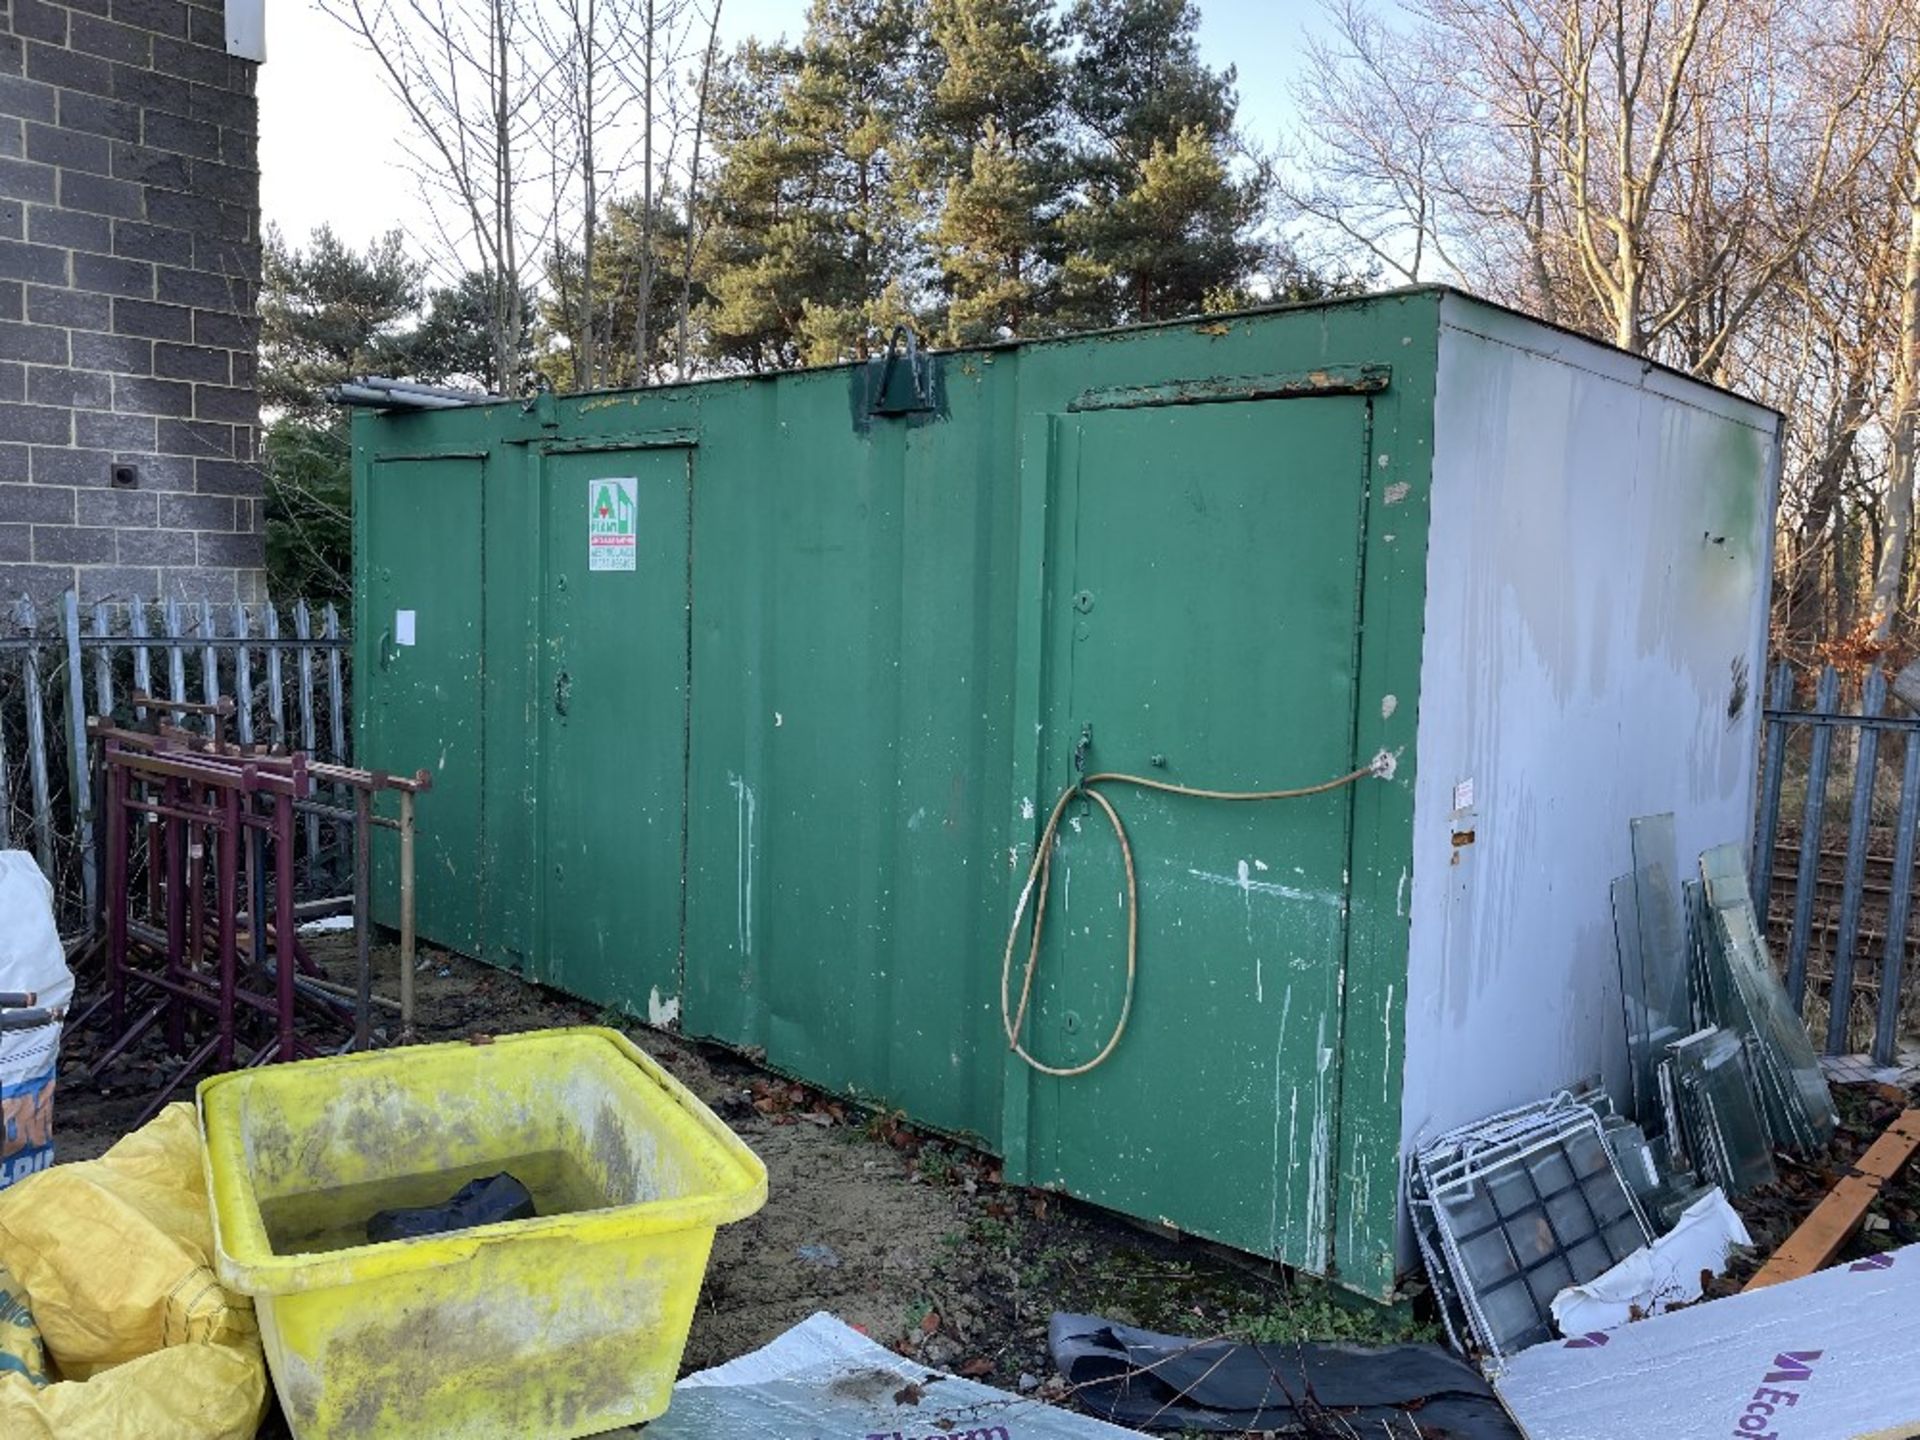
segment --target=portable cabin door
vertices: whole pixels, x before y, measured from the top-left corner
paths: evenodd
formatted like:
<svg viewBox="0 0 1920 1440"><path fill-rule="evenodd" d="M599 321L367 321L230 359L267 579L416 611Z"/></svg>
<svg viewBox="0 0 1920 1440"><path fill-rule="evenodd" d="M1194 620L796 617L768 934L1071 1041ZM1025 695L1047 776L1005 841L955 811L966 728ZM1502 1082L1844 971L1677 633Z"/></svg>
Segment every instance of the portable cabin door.
<svg viewBox="0 0 1920 1440"><path fill-rule="evenodd" d="M1039 817L1073 777L1072 751L1086 737L1085 767L1217 791L1303 787L1354 770L1361 550L1368 468L1368 400L1358 395L1197 404L1125 399L1051 421ZM1126 1032L1104 1065L1068 1079L1013 1068L1009 1094L1026 1106L1026 1179L1321 1272L1329 1261L1347 913L1351 791L1252 804L1192 798L1115 784L1101 787L1127 825L1139 887L1138 977ZM1102 811L1082 798L1070 803L1054 860L1045 941L1025 1043L1042 1060L1067 1068L1092 1058L1121 1017L1127 936L1126 884L1117 841Z"/></svg>
<svg viewBox="0 0 1920 1440"><path fill-rule="evenodd" d="M418 923L420 934L466 954L480 953L480 895L487 882L482 827L483 522L485 459L482 455L382 456L371 465L360 524L366 566L359 624L372 643L361 652L379 673L361 688L358 764L399 774L428 769L434 784L417 802ZM397 842L392 830L376 830L371 870L376 918L388 926L398 925ZM395 815L393 795L376 796L379 813Z"/></svg>
<svg viewBox="0 0 1920 1440"><path fill-rule="evenodd" d="M539 725L537 808L540 839L539 944L532 966L535 979L663 1023L677 1016L681 979L689 634L689 507L693 451L682 443L643 448L600 448L545 454L542 463L545 576L533 694Z"/></svg>

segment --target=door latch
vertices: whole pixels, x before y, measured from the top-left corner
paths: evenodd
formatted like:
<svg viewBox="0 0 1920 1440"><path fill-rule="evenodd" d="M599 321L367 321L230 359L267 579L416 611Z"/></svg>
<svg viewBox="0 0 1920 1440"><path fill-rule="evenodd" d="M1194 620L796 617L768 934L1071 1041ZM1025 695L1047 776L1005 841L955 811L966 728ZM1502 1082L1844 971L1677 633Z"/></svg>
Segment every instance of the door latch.
<svg viewBox="0 0 1920 1440"><path fill-rule="evenodd" d="M1084 722L1080 735L1073 749L1072 760L1076 787L1084 780L1088 758L1093 742L1093 728L1091 722Z"/></svg>

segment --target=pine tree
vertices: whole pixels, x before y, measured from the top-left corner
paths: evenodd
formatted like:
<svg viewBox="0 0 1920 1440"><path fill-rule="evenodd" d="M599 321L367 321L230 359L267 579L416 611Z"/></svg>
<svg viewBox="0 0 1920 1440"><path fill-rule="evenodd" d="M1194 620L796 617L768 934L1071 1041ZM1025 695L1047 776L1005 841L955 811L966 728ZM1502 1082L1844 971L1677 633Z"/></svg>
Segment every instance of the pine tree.
<svg viewBox="0 0 1920 1440"><path fill-rule="evenodd" d="M352 250L325 225L314 230L304 248L294 248L275 228L267 231L263 252L259 384L265 409L310 423L327 415L326 389L351 376L389 368L409 329L422 297L420 265L408 258L406 243L397 229L370 243L364 253Z"/></svg>
<svg viewBox="0 0 1920 1440"><path fill-rule="evenodd" d="M1068 176L1059 130L1066 76L1060 53L1060 33L1049 0L931 0L928 18L935 79L926 111L918 159L921 185L938 196L939 213L932 234L948 305L944 328L950 343L966 343L1032 331L1043 326L1058 268L1057 222Z"/></svg>
<svg viewBox="0 0 1920 1440"><path fill-rule="evenodd" d="M413 330L393 346L392 359L397 374L426 383L469 386L501 394L510 381L501 373L500 337L495 320L500 291L490 271L472 270L450 285L430 289L424 311ZM512 313L518 320L518 335L509 338L509 363L514 376L524 381L530 373L533 355L534 295L524 292Z"/></svg>
<svg viewBox="0 0 1920 1440"><path fill-rule="evenodd" d="M1266 250L1250 236L1262 209L1257 187L1230 174L1218 145L1196 126L1176 135L1171 144L1159 140L1135 169L1129 187L1108 192L1094 191L1087 204L1070 215L1064 227L1070 247L1066 284L1069 305L1080 307L1092 324L1130 323L1231 307L1245 294Z"/></svg>
<svg viewBox="0 0 1920 1440"><path fill-rule="evenodd" d="M805 295L822 280L810 262L821 249L812 239L813 222L797 175L800 147L781 99L800 63L797 49L748 41L721 68L714 82L707 125L714 153L713 169L702 205L704 233L695 268L708 299L700 315L709 362L756 371L779 368L798 362L794 336Z"/></svg>
<svg viewBox="0 0 1920 1440"><path fill-rule="evenodd" d="M686 242L684 209L670 196L656 196L651 231L645 224L638 194L610 201L595 228L595 291L591 306L583 308L579 291L583 266L578 250L554 255L547 266L547 289L538 302L541 352L537 367L559 391L580 389L574 361L584 315L592 315L597 387L615 387L651 383L674 367L680 278L673 265L662 263L661 256L679 256ZM639 333L637 308L643 275L650 275L652 293L647 328L649 358L647 375L638 374L631 339ZM643 247L650 240L657 258L651 268L642 264Z"/></svg>
<svg viewBox="0 0 1920 1440"><path fill-rule="evenodd" d="M261 331L258 381L267 425L262 439L267 555L271 592L321 598L346 597L351 569L350 450L345 413L326 398L330 388L356 375L378 373L430 383L495 383L492 320L496 296L489 276L473 274L450 286L424 293L422 273L397 230L355 252L323 225L298 249L271 229L265 239L260 300Z"/></svg>
<svg viewBox="0 0 1920 1440"><path fill-rule="evenodd" d="M325 598L347 596L351 569L350 452L344 419L326 398L329 388L357 374L395 369L421 301L421 272L396 230L356 252L323 225L300 247L291 246L277 230L268 230L263 249L259 385L267 425L261 443L267 560L273 593Z"/></svg>
<svg viewBox="0 0 1920 1440"><path fill-rule="evenodd" d="M1066 26L1077 47L1068 83L1068 102L1077 131L1078 202L1062 222L1069 253L1063 287L1064 314L1079 325L1126 323L1200 312L1224 297L1244 293L1267 253L1254 234L1263 209L1264 177L1236 175L1234 167L1235 72L1210 70L1198 57L1198 13L1192 0L1076 0Z"/></svg>
<svg viewBox="0 0 1920 1440"><path fill-rule="evenodd" d="M800 44L742 46L713 88L707 121L715 162L702 199L696 273L705 299L696 316L707 366L763 370L866 355L875 335L908 318L950 344L1149 320L1355 287L1329 284L1262 229L1269 175L1236 138L1235 71L1210 69L1198 56L1196 0L1074 0L1061 19L1054 0L813 0Z"/></svg>
<svg viewBox="0 0 1920 1440"><path fill-rule="evenodd" d="M812 0L805 34L797 47L745 45L715 90L709 121L717 170L704 205L709 223L700 274L711 299L701 318L711 357L725 365L765 368L792 363L822 363L868 352L872 333L908 316L917 287L914 210L907 162L922 87L917 78L923 30L922 0Z"/></svg>

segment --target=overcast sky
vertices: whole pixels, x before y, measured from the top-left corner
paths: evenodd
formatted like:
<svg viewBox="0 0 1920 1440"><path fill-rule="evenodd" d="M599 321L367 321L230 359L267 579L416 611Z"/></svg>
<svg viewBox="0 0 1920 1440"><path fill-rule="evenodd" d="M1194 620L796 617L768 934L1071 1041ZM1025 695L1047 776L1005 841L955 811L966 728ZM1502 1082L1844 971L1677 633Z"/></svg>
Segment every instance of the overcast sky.
<svg viewBox="0 0 1920 1440"><path fill-rule="evenodd" d="M314 10L310 0L272 0L267 19L268 59L259 76L263 215L296 242L321 222L330 222L343 238L357 244L396 226L413 229L423 215L416 184L401 166L392 137L404 126L404 116L382 88L375 64L339 24ZM1315 15L1315 0L1202 0L1201 47L1209 64L1238 66L1242 121L1252 138L1269 145L1278 137L1288 112L1285 90L1294 72L1304 24ZM723 34L729 44L752 35L769 38L800 33L808 0L725 0Z"/></svg>

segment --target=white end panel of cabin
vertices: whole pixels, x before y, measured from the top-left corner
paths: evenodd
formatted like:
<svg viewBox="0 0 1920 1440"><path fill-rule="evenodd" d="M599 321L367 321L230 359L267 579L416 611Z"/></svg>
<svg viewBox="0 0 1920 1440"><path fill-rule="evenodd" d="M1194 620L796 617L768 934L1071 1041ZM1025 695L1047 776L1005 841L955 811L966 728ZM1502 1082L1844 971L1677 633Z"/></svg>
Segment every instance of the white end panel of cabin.
<svg viewBox="0 0 1920 1440"><path fill-rule="evenodd" d="M1778 429L1772 413L1594 344L1451 295L1442 304L1415 802L1402 1147L1593 1075L1622 1073L1625 1044L1610 898L1611 881L1630 870L1629 819L1672 810L1683 874L1694 874L1701 849L1750 836L1769 582Z"/></svg>

